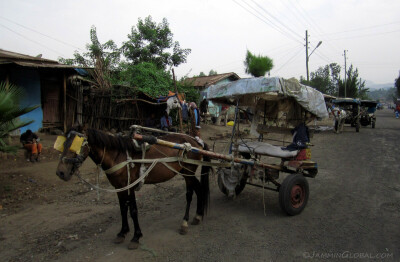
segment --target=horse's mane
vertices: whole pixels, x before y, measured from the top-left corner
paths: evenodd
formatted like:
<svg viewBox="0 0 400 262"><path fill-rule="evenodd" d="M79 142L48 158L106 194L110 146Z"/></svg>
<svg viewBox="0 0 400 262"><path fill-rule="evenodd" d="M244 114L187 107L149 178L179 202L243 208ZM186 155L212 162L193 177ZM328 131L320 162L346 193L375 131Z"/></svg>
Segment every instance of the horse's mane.
<svg viewBox="0 0 400 262"><path fill-rule="evenodd" d="M132 152L136 149L132 140L129 136L113 135L108 134L103 131L95 129L90 128L85 131L89 143L97 146L101 148L113 149L121 151L127 151ZM162 139L173 142L178 143L183 143L191 141L195 143L199 146L196 140L192 136L184 135L177 133L174 134L169 134L159 137ZM71 130L72 131L82 132L81 128L73 127L67 131L67 135ZM207 147L206 143L204 149L208 150L208 145Z"/></svg>
<svg viewBox="0 0 400 262"><path fill-rule="evenodd" d="M93 129L88 129L86 132L88 139L89 144L94 144L102 148L113 149L122 151L126 151L127 150L131 152L134 150L134 145L131 138L130 138L126 136L118 136L120 135L115 136L107 134L104 132L99 130Z"/></svg>

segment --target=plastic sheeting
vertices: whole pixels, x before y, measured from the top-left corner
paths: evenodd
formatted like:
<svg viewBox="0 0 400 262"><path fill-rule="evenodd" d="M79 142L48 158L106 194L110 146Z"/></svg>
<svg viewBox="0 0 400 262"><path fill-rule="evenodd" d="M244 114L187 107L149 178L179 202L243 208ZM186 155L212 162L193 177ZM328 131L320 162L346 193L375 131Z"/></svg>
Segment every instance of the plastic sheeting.
<svg viewBox="0 0 400 262"><path fill-rule="evenodd" d="M251 141L252 142L248 142L240 144L239 143L238 150L240 152L249 153L253 155L256 154L282 158L290 158L295 157L298 153L300 151L296 150L292 151L284 150L279 146L275 146L265 142Z"/></svg>
<svg viewBox="0 0 400 262"><path fill-rule="evenodd" d="M233 104L238 99L240 99L239 105L244 106L253 106L257 104L259 100L279 100L287 98L292 98L304 109L319 118L327 118L328 114L324 99L323 94L317 90L301 84L295 79L284 80L283 78L273 77L268 78L264 77L260 77L258 78L253 78L241 79L233 82L222 84L213 85L208 88L207 97L208 99L218 103Z"/></svg>
<svg viewBox="0 0 400 262"><path fill-rule="evenodd" d="M233 197L237 194L235 194L235 189L239 184L242 178L243 170L240 169L244 166L235 163L231 168L222 168L218 169L217 173L219 177L218 182L218 183L222 183L222 184L227 190L228 195L229 197Z"/></svg>

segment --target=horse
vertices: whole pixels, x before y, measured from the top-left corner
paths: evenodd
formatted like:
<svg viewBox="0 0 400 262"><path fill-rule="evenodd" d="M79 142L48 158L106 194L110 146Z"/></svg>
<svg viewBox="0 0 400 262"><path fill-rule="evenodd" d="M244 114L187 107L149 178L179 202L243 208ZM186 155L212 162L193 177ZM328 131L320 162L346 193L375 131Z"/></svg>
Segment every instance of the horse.
<svg viewBox="0 0 400 262"><path fill-rule="evenodd" d="M343 127L347 116L347 112L345 110L338 108L340 107L336 107L331 109L335 120L334 130L337 134L338 133L341 131L343 131Z"/></svg>
<svg viewBox="0 0 400 262"><path fill-rule="evenodd" d="M182 107L180 102L177 96L178 95L176 95L168 97L167 102L166 100L167 105L167 109L166 110L168 114L169 114L172 109L177 108L178 108L180 111Z"/></svg>
<svg viewBox="0 0 400 262"><path fill-rule="evenodd" d="M108 170L114 166L127 160L129 155L133 160L142 160L142 152L138 152L136 146L138 141L134 141L130 136L113 136L99 130L93 129L89 129L83 130L82 127L76 127L68 130L64 144L64 148L59 161L56 173L59 178L68 182L88 156L98 165L104 170ZM179 233L185 235L188 231L189 212L193 194L194 191L197 196L197 203L196 216L193 218L192 225L197 225L201 223L207 211L209 202L209 174L212 170L209 165L202 165L200 182L194 174L199 162L186 163L175 160L175 162L169 162L168 166L172 168L167 168L161 163L156 163L148 174L144 180L144 184L154 184L164 182L174 177L178 172L183 175L186 183L186 207ZM122 226L115 239L114 243L118 244L123 242L129 230L127 213L129 208L130 213L134 226L134 234L128 246L129 249L137 249L139 246L139 240L143 235L139 225L137 207L134 187L117 193L119 201L120 210L122 221ZM119 189L126 187L129 181L135 181L140 177L141 165L148 167L151 164L135 163L133 167L131 165L115 170L110 173L106 171L107 177L109 181L114 188ZM153 143L145 153L145 159L157 160L168 157L174 157L181 156L182 151ZM193 138L189 136L181 134L170 134L160 137L164 140L180 144L187 143L194 147L199 147L199 143ZM190 152L186 152L186 158L194 160L202 160L206 162L211 162L208 157ZM72 146L76 137L83 140L80 150L72 152ZM205 149L208 150L208 146L205 143ZM128 179L128 167L130 176Z"/></svg>

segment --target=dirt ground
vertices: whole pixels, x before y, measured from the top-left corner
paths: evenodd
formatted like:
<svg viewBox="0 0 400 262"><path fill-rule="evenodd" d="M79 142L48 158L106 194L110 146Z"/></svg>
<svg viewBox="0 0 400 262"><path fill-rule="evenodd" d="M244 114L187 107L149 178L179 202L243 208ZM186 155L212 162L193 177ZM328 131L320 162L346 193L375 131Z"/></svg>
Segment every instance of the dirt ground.
<svg viewBox="0 0 400 262"><path fill-rule="evenodd" d="M385 109L377 112L377 128L363 127L358 134L351 126L345 126L343 133L337 135L331 131L316 133L313 138L312 157L319 165L319 172L315 179L308 179L310 186L310 196L306 209L299 215L290 218L279 208L278 193L250 186L234 199L229 199L219 191L215 176L211 180L211 202L208 214L200 226L189 226L189 233L183 236L178 233L185 206L185 186L182 177L177 177L160 185L146 185L137 193L140 225L144 236L139 249L134 251L128 250L127 245L133 233L133 226L131 222L131 232L124 243L118 245L111 243L121 226L117 194L101 193L99 202L96 193L83 184L75 176L70 182L63 182L55 174L59 154L52 149L55 136L41 135L45 149L40 163L29 163L24 159L22 149L15 157L0 155L0 261L237 261L283 261L361 259L372 261L400 261L400 119L395 119L392 111ZM202 137L221 154L226 148L228 139L208 140L210 136L230 131L229 127L203 126ZM81 174L94 183L96 166L88 159L81 168ZM106 178L102 176L101 186L111 188ZM195 215L195 205L192 204L191 215Z"/></svg>

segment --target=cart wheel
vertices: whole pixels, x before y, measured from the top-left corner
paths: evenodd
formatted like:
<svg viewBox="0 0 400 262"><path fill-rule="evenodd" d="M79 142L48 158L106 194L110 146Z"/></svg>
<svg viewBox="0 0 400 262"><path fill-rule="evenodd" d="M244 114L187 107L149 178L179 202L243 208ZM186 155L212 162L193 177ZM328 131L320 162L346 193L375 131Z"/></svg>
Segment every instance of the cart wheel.
<svg viewBox="0 0 400 262"><path fill-rule="evenodd" d="M293 216L298 214L302 212L306 205L308 200L309 194L309 186L307 181L303 175L299 173L287 176L281 185L279 191L279 199L280 207L289 215Z"/></svg>
<svg viewBox="0 0 400 262"><path fill-rule="evenodd" d="M241 180L237 186L236 185L235 192L236 196L240 194L243 190L245 187L247 180L247 174L244 174ZM218 174L218 185L221 192L228 196L228 191L226 187L224 185L222 181L221 174Z"/></svg>

